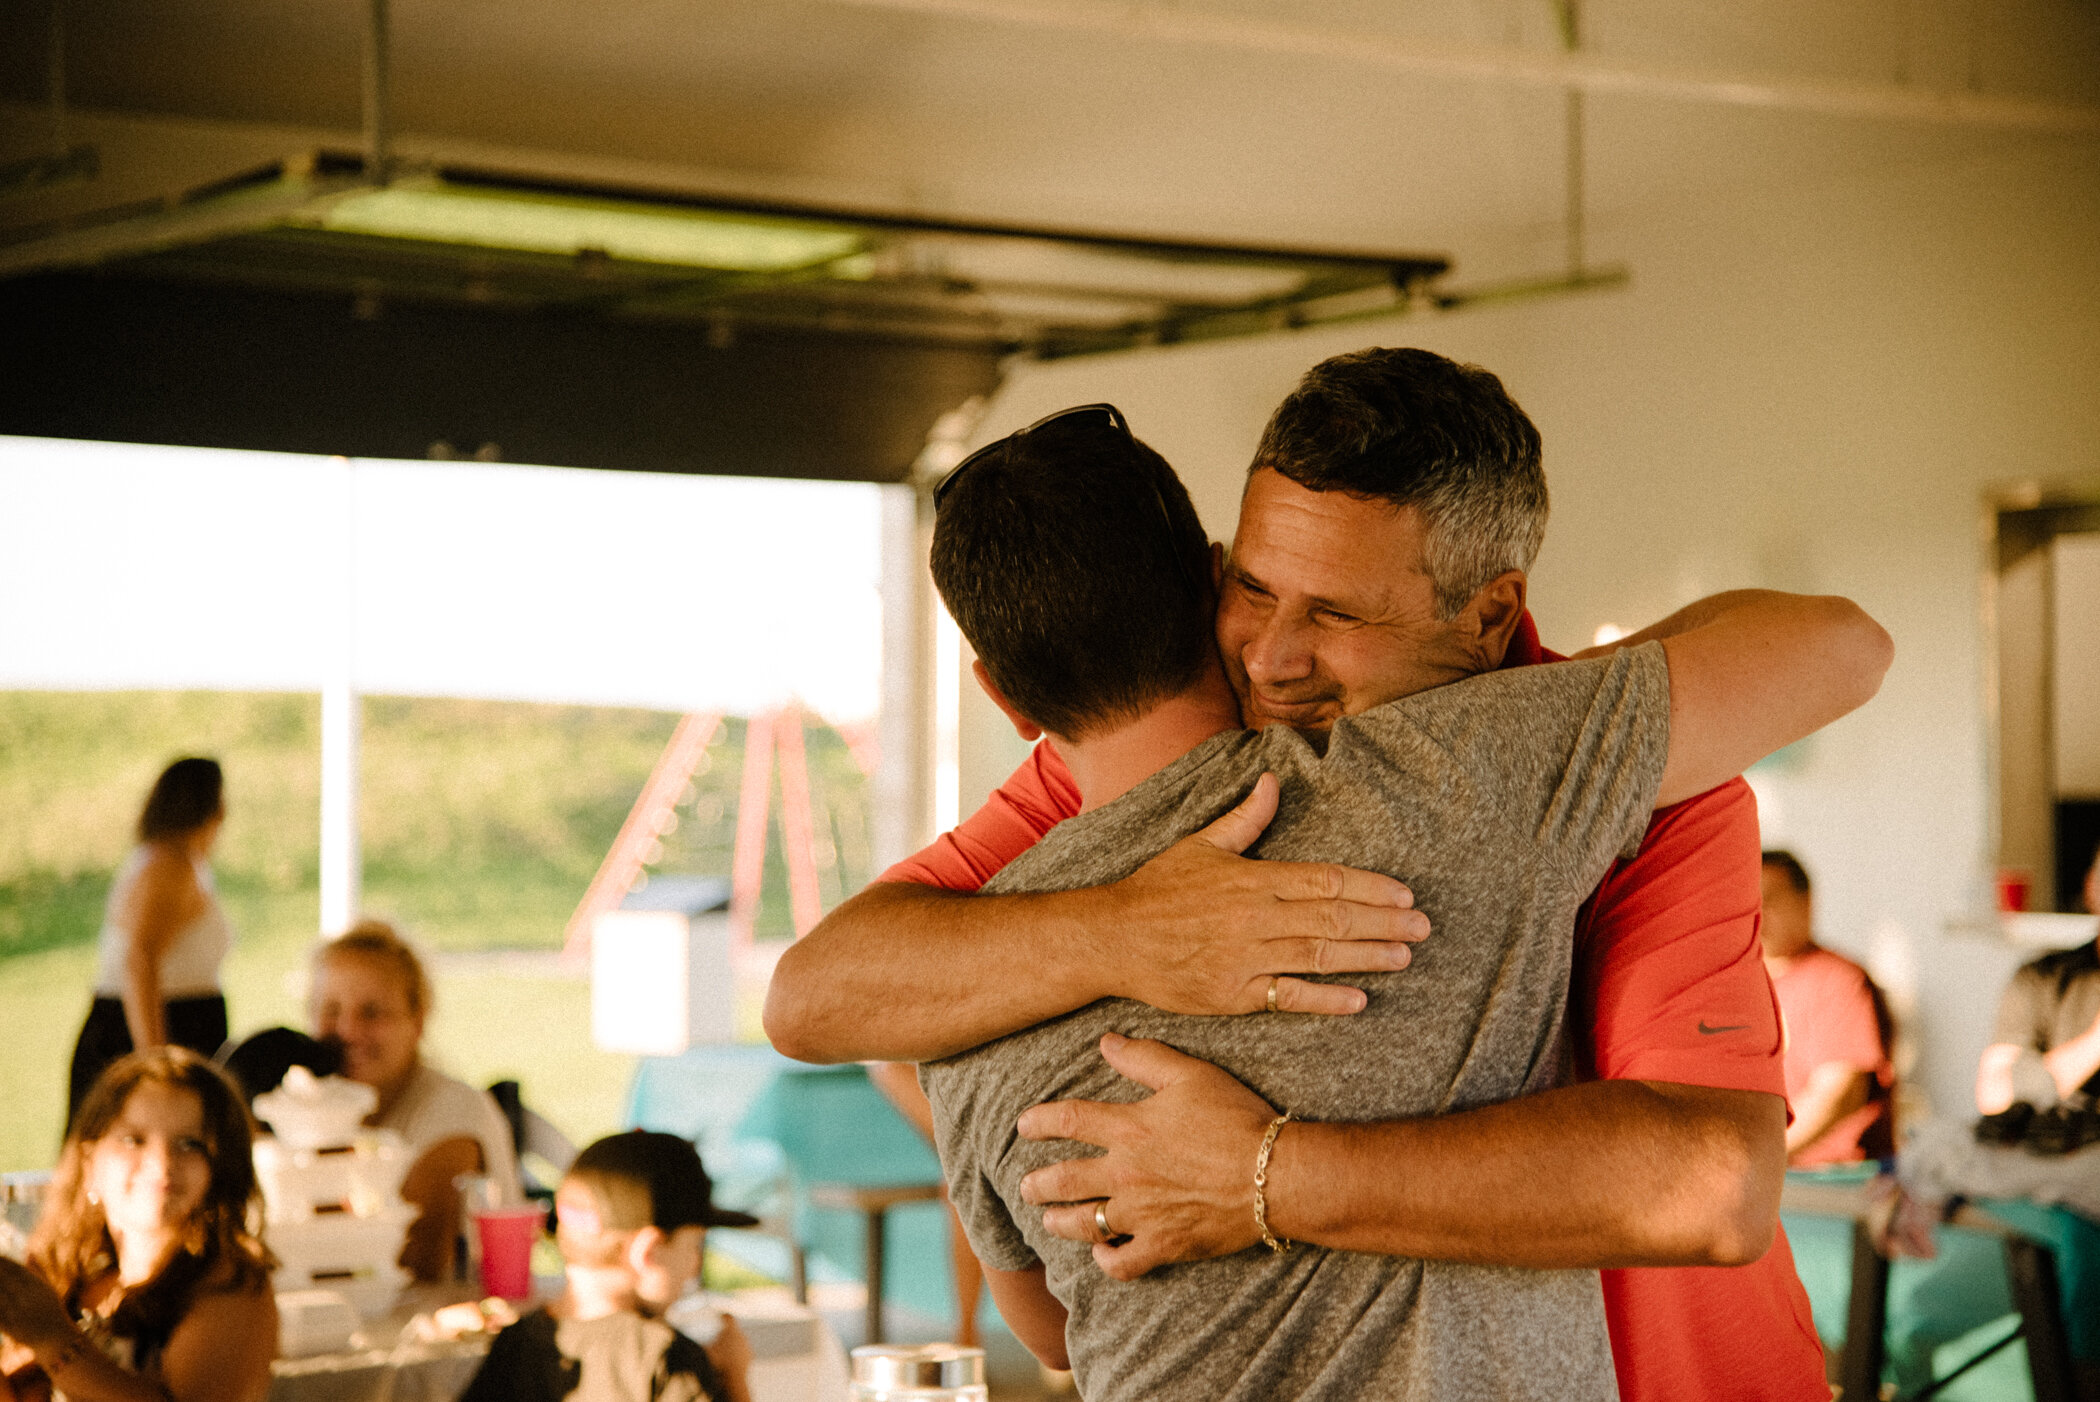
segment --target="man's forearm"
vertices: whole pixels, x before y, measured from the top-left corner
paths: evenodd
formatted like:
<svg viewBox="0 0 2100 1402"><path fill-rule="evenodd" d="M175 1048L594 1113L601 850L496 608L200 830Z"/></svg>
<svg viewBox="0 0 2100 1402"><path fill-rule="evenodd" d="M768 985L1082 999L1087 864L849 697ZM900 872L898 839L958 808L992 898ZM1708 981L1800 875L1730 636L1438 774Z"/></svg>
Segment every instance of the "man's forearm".
<svg viewBox="0 0 2100 1402"><path fill-rule="evenodd" d="M1001 1316L1015 1335L1045 1366L1058 1370L1069 1370L1070 1362L1066 1346L1067 1310L1047 1289L1045 1268L1039 1265L1024 1271L1005 1271L986 1268L985 1279Z"/></svg>
<svg viewBox="0 0 2100 1402"><path fill-rule="evenodd" d="M1995 1043L1988 1046L1981 1055L1975 1096L1978 1112L1986 1116L2001 1113L2012 1105L2016 1097L2013 1069L2025 1050L2016 1044Z"/></svg>
<svg viewBox="0 0 2100 1402"><path fill-rule="evenodd" d="M1769 1246L1784 1172L1784 1104L1779 1096L1661 1083L1603 1080L1460 1114L1372 1125L1292 1124L1280 1136L1271 1169L1268 1221L1279 1235L1337 1249L1535 1268L1742 1264L1759 1258Z"/></svg>
<svg viewBox="0 0 2100 1402"><path fill-rule="evenodd" d="M2043 1058L2061 1097L2068 1097L2077 1091L2100 1070L2100 1026L2096 1026L2045 1054Z"/></svg>
<svg viewBox="0 0 2100 1402"><path fill-rule="evenodd" d="M1279 787L1265 774L1237 807L1110 885L1067 892L1000 896L965 895L907 883L877 883L842 905L784 954L774 973L764 1012L766 1033L781 1052L805 1061L924 1061L954 1054L1110 996L1129 997L1175 1013L1213 1015L1274 1011L1339 1015L1361 1011L1367 999L1359 988L1306 981L1292 975L1384 972L1404 968L1429 927L1402 882L1330 864L1251 860L1238 856L1258 837L1274 813Z"/></svg>
<svg viewBox="0 0 2100 1402"><path fill-rule="evenodd" d="M769 988L764 1018L769 1039L785 1054L812 1063L860 1060L926 1061L954 1054L1081 1007L1107 992L1089 980L1088 916L1098 891L1006 896L965 895L907 883L875 883L845 903L782 955Z"/></svg>
<svg viewBox="0 0 2100 1402"><path fill-rule="evenodd" d="M1776 603L1783 606L1804 597L1773 590L1755 589L1737 589L1706 596L1639 630L1614 640L1569 654L1571 658L1579 659L1603 656L1650 641L1678 637L1696 629L1707 627L1740 610L1764 608Z"/></svg>

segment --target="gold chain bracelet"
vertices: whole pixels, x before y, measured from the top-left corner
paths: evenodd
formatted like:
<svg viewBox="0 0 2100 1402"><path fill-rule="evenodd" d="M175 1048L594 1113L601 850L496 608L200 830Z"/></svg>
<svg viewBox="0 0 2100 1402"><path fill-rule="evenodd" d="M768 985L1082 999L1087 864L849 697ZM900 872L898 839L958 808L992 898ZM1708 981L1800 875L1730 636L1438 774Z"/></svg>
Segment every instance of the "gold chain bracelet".
<svg viewBox="0 0 2100 1402"><path fill-rule="evenodd" d="M1254 1217L1262 1242L1274 1253L1281 1254L1288 1251L1293 1243L1275 1237L1266 1220L1266 1190L1270 1160L1277 1138L1283 1126L1293 1118L1292 1113L1287 1111L1269 1124L1257 1155L1254 1178Z"/></svg>

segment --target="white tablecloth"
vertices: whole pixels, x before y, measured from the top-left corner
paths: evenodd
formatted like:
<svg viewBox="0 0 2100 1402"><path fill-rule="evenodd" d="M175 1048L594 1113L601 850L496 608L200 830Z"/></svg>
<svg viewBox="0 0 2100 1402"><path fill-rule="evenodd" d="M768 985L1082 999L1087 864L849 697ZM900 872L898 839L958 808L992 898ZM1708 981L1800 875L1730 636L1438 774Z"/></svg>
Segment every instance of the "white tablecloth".
<svg viewBox="0 0 2100 1402"><path fill-rule="evenodd" d="M269 1402L455 1402L472 1378L488 1348L487 1335L432 1343L417 1342L406 1328L414 1314L463 1298L460 1287L412 1287L394 1313L367 1326L349 1351L276 1362ZM737 1318L751 1342L754 1361L749 1375L753 1402L845 1402L848 1390L848 1364L839 1340L820 1315L780 1293L766 1292L745 1296L712 1296L711 1304Z"/></svg>

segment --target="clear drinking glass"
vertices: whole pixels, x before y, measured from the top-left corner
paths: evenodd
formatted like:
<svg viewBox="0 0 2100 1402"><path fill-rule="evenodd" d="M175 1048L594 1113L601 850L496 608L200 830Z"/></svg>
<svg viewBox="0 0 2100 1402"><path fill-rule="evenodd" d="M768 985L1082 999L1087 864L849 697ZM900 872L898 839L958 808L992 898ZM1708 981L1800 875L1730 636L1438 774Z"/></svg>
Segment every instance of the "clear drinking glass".
<svg viewBox="0 0 2100 1402"><path fill-rule="evenodd" d="M25 1253L28 1238L36 1224L50 1177L49 1172L25 1172L0 1175L0 1256L20 1261Z"/></svg>
<svg viewBox="0 0 2100 1402"><path fill-rule="evenodd" d="M964 1348L947 1342L921 1345L864 1345L853 1349L851 1395L855 1402L989 1402L984 1373L984 1351L979 1348Z"/></svg>

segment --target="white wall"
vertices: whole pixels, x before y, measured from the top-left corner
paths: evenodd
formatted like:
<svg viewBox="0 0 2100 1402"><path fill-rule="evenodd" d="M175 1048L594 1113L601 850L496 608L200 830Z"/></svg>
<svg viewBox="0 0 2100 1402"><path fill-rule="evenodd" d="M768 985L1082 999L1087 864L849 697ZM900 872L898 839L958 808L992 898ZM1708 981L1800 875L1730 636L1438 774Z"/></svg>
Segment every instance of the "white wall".
<svg viewBox="0 0 2100 1402"><path fill-rule="evenodd" d="M1592 219L1593 255L1632 267L1628 289L1237 342L1021 367L980 430L988 438L1059 406L1107 397L1183 472L1214 535L1230 534L1241 474L1264 417L1304 368L1325 355L1367 344L1417 344L1485 365L1501 375L1543 430L1556 511L1534 578L1535 610L1549 644L1580 646L1604 620L1635 626L1713 589L1755 585L1850 594L1895 635L1899 657L1878 700L1810 741L1793 766L1761 777L1769 839L1793 846L1818 879L1820 929L1829 944L1868 959L1899 994L1911 983L1920 1009L1918 1080L1940 1108L1961 1110L2000 985L2018 957L1996 941L1948 928L1987 909L1991 867L1978 526L1986 484L2100 475L2100 162L2091 143L2033 141L1984 158L1883 170L1838 184L1751 190Z"/></svg>
<svg viewBox="0 0 2100 1402"><path fill-rule="evenodd" d="M2065 798L2100 798L2100 533L2090 532L2060 536L2052 545L2054 597L2050 620L2054 633L2054 699L2055 788Z"/></svg>

